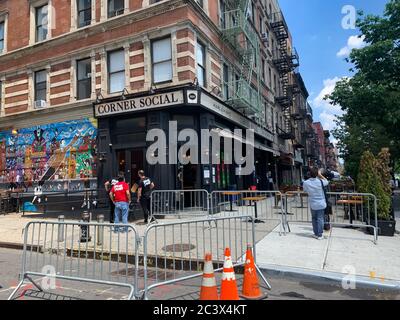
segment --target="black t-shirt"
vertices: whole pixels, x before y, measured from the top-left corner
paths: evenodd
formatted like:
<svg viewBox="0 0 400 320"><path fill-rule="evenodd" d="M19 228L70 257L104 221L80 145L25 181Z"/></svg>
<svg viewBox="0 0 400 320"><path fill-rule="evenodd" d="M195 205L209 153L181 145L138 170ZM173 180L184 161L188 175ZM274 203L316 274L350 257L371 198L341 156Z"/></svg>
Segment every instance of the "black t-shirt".
<svg viewBox="0 0 400 320"><path fill-rule="evenodd" d="M143 178L145 179L140 180L139 184L139 188L141 188L141 195L142 197L147 199L150 198L151 189L151 185L152 183L151 179L146 177L147 178Z"/></svg>

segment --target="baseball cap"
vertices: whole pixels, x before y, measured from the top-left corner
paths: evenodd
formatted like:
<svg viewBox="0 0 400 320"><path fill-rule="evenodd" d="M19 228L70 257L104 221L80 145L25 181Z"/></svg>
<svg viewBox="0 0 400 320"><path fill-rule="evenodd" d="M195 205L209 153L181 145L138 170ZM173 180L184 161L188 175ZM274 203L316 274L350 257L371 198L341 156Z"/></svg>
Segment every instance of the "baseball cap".
<svg viewBox="0 0 400 320"><path fill-rule="evenodd" d="M119 182L115 179L114 178L111 182L112 185L114 185L118 183Z"/></svg>

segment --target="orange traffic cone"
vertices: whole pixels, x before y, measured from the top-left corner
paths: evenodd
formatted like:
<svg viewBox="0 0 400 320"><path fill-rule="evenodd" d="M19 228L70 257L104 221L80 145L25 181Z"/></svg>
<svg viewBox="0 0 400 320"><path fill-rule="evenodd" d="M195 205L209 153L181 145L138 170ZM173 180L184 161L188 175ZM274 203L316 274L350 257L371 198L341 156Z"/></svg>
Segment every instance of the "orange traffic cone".
<svg viewBox="0 0 400 320"><path fill-rule="evenodd" d="M225 253L225 258L224 262L222 279L221 286L221 292L220 299L223 300L239 300L238 290L237 288L235 275L232 261L231 257L231 253L229 248L226 248Z"/></svg>
<svg viewBox="0 0 400 320"><path fill-rule="evenodd" d="M212 255L210 254L206 254L204 267L202 284L200 294L200 300L218 300L218 291L214 274L213 266L212 261Z"/></svg>
<svg viewBox="0 0 400 320"><path fill-rule="evenodd" d="M246 299L253 300L257 300L264 299L267 295L263 293L260 288L253 256L252 249L251 245L248 245L247 248L245 265L243 287L241 297Z"/></svg>

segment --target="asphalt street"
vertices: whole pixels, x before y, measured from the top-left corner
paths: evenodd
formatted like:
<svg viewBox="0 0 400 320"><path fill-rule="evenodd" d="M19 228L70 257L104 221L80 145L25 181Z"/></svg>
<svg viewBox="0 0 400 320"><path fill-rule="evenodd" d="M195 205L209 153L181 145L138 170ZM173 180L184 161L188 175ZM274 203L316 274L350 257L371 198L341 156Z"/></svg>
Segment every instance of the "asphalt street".
<svg viewBox="0 0 400 320"><path fill-rule="evenodd" d="M357 288L353 290L344 290L339 284L325 280L315 280L296 278L273 274L264 273L272 287L271 291L263 290L268 293L268 300L376 300L378 299L389 300L395 299L400 301L400 292L386 291L374 289ZM57 281L57 285L58 289L48 293L39 292L29 285L24 288L26 294L18 299L72 300L76 299L93 300L101 300L124 299L128 293L126 289L114 288L102 285L94 285L80 282L62 281ZM8 299L7 298L17 283L18 275L20 271L20 263L22 251L9 249L0 248L0 300ZM166 300L197 300L199 296L200 278L190 280L160 287L150 291L149 299ZM242 278L238 275L238 286L241 287ZM220 275L217 275L217 280L219 280Z"/></svg>

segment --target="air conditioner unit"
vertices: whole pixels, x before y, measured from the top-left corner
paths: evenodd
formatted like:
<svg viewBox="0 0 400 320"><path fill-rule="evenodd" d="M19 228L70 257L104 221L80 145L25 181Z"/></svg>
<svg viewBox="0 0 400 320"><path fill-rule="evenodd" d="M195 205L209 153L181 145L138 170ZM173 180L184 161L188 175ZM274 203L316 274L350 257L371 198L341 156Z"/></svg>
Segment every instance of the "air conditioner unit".
<svg viewBox="0 0 400 320"><path fill-rule="evenodd" d="M36 100L34 103L34 108L37 109L46 108L47 106L47 102L44 100Z"/></svg>

